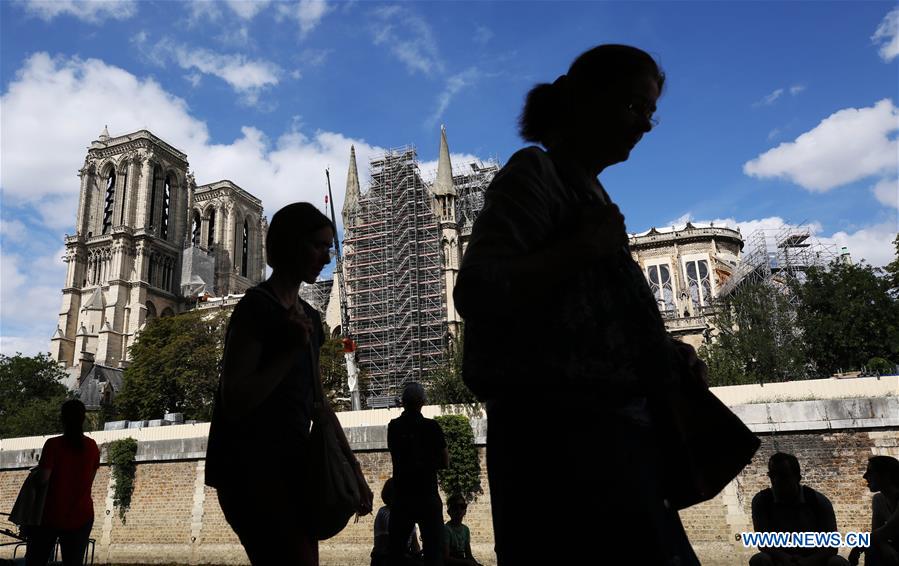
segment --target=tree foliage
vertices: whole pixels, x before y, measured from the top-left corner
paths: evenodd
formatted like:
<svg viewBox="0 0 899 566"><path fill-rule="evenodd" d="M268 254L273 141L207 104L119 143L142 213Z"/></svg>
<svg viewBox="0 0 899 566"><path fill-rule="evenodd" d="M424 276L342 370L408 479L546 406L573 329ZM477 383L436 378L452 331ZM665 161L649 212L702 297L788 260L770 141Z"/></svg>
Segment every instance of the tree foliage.
<svg viewBox="0 0 899 566"><path fill-rule="evenodd" d="M806 280L795 289L802 306L797 313L797 321L802 330L809 358L818 377L828 377L837 371L862 369L873 358L882 358L893 364L899 360L899 302L891 292L892 282L890 277L884 276L883 271L865 264L851 264L835 262L826 269L812 269L808 271Z"/></svg>
<svg viewBox="0 0 899 566"><path fill-rule="evenodd" d="M186 419L210 420L219 377L220 363L223 352L224 335L230 312L192 311L184 314L152 320L141 333L138 340L130 349L131 362L125 371L123 389L116 400L117 407L123 417L132 420L159 419L167 412L183 412Z"/></svg>
<svg viewBox="0 0 899 566"><path fill-rule="evenodd" d="M60 407L69 395L65 387L60 382L66 375L59 365L46 354L39 354L35 356L24 356L18 353L13 356L0 355L0 438L54 434L62 431L59 419Z"/></svg>
<svg viewBox="0 0 899 566"><path fill-rule="evenodd" d="M469 419L463 415L443 415L435 418L443 431L446 440L449 453L449 466L438 473L438 480L441 488L448 497L461 496L469 503L473 501L477 495L483 493L480 478L480 462L477 450L474 443L474 438Z"/></svg>
<svg viewBox="0 0 899 566"><path fill-rule="evenodd" d="M319 362L323 391L331 405L336 411L347 410L351 409L351 401L347 378L346 362L341 338L327 338L320 350Z"/></svg>
<svg viewBox="0 0 899 566"><path fill-rule="evenodd" d="M462 331L459 336L455 343L455 347L450 348L446 353L444 363L428 372L425 383L429 402L443 406L461 404L476 412L480 409L476 396L467 388L462 379L462 358L463 354L462 341Z"/></svg>
<svg viewBox="0 0 899 566"><path fill-rule="evenodd" d="M704 344L700 349L699 354L709 366L709 382L714 386L794 380L806 378L808 374L806 352L801 333L795 326L795 308L790 304L789 297L790 290L784 286L761 282L747 282L720 301L712 322L719 332L711 344Z"/></svg>
<svg viewBox="0 0 899 566"><path fill-rule="evenodd" d="M126 513L130 507L134 486L134 481L136 470L136 463L137 441L130 437L111 442L107 447L108 462L112 467L112 473L114 481L114 488L113 503L123 523L125 522Z"/></svg>

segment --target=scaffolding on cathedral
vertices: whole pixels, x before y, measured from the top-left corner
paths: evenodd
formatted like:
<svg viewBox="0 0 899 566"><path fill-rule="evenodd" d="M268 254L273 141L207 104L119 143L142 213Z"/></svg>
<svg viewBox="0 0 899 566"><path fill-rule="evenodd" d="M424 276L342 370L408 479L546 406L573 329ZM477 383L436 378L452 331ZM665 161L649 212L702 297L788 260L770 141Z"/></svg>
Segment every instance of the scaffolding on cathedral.
<svg viewBox="0 0 899 566"><path fill-rule="evenodd" d="M366 405L370 408L394 406L406 382L423 380L428 369L438 366L444 359L446 342L445 296L443 287L438 224L432 208L431 195L419 171L416 148L410 146L388 151L370 162L371 186L359 201L360 211L354 222L345 225L345 246L344 269L348 308L349 334L356 340L358 360L367 377Z"/></svg>
<svg viewBox="0 0 899 566"><path fill-rule="evenodd" d="M824 242L814 236L813 230L807 224L798 226L786 226L774 229L757 229L746 239L742 258L736 269L719 291L719 296L726 296L747 283L763 282L781 289L787 290L792 282L804 282L807 271L812 268L825 268L838 257L835 244ZM786 293L791 303L795 301L793 293Z"/></svg>
<svg viewBox="0 0 899 566"><path fill-rule="evenodd" d="M454 171L453 176L453 181L458 194L456 218L460 219L462 237L466 239L470 235L474 221L484 205L486 189L499 169L499 165L496 160L492 159L485 162L472 162L460 170Z"/></svg>

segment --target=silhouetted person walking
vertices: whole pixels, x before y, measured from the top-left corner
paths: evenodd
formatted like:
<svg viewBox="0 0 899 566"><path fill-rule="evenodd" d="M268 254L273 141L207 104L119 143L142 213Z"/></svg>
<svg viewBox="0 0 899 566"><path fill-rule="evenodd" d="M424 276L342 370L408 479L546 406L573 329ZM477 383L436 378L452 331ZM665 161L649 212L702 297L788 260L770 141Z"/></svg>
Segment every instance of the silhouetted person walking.
<svg viewBox="0 0 899 566"><path fill-rule="evenodd" d="M96 442L82 433L86 412L83 402L74 399L64 402L61 408L63 435L51 438L45 442L38 465L39 471L38 481L48 485L40 527L32 527L27 538L26 566L46 566L58 538L64 566L80 566L83 561L94 520L94 512L91 494L92 484L99 465L99 451Z"/></svg>
<svg viewBox="0 0 899 566"><path fill-rule="evenodd" d="M444 435L438 423L422 416L421 411L426 399L423 387L417 383L406 384L402 396L403 413L388 424L388 447L391 453L395 491L395 501L391 509L389 524L389 552L391 566L404 564L408 538L416 522L421 532L424 561L426 566L443 565L443 547L442 543L443 525L442 502L438 493L437 471L448 466L449 457Z"/></svg>
<svg viewBox="0 0 899 566"><path fill-rule="evenodd" d="M309 435L313 409L313 391L317 386L314 369L319 350L325 338L319 314L297 296L301 282L313 283L328 262L335 232L331 221L309 203L293 203L274 213L266 237L267 262L273 272L265 282L248 290L233 311L227 328L222 372L211 425L206 464L206 484L216 488L222 512L242 543L253 565L318 565L318 542L311 533L304 482L309 458ZM371 512L372 495L331 408L326 404L320 409L333 420L340 441L355 469L362 499L359 514Z"/></svg>
<svg viewBox="0 0 899 566"><path fill-rule="evenodd" d="M861 553L865 554L865 566L899 566L899 460L890 456L878 455L870 458L864 475L870 491L874 493L872 501L872 521L870 546L865 549L853 549L850 554L849 563L857 566Z"/></svg>
<svg viewBox="0 0 899 566"><path fill-rule="evenodd" d="M752 503L753 528L755 532L837 532L837 523L832 505L827 497L807 486L801 485L801 472L798 460L795 455L779 452L771 456L768 463L768 474L772 487L764 489L754 496ZM810 566L848 566L847 560L837 555L837 548L792 548L764 547L748 561L751 566L791 566L795 564Z"/></svg>
<svg viewBox="0 0 899 566"><path fill-rule="evenodd" d="M640 268L630 256L623 216L596 177L609 166L627 160L634 147L655 125L656 102L664 85L664 74L650 55L627 45L601 45L581 54L555 82L540 84L529 91L519 123L523 139L541 144L517 151L492 181L464 257L454 293L457 307L465 319L463 374L466 385L487 403L488 429L487 459L497 556L500 566L527 564L697 564L677 515L664 501L660 457L648 401L674 379L673 367L681 357L698 380L705 370L690 346L675 344L667 335L656 302ZM539 478L545 496L533 498L533 478Z"/></svg>

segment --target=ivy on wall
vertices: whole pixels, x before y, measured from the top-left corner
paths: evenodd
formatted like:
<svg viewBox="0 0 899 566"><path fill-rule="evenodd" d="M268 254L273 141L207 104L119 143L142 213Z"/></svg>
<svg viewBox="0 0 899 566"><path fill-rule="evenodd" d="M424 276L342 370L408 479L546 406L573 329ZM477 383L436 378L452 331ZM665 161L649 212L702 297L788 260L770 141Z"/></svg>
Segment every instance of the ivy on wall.
<svg viewBox="0 0 899 566"><path fill-rule="evenodd" d="M107 448L108 461L112 468L112 473L114 481L114 506L118 511L120 519L125 523L125 515L129 508L133 492L136 464L137 440L129 437L110 442Z"/></svg>
<svg viewBox="0 0 899 566"><path fill-rule="evenodd" d="M438 472L438 480L441 488L448 497L461 496L469 503L473 501L477 495L483 493L480 477L480 462L474 440L474 436L469 419L464 415L455 414L439 416L435 418L443 430L449 453L449 467Z"/></svg>

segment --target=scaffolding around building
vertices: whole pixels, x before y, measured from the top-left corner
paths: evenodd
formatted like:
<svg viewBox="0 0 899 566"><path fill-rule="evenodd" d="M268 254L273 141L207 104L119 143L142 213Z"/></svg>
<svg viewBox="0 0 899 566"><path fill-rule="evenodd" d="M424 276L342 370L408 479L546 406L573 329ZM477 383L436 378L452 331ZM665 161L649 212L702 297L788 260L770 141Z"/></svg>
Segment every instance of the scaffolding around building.
<svg viewBox="0 0 899 566"><path fill-rule="evenodd" d="M438 222L433 210L431 193L420 175L415 147L409 146L391 150L370 162L370 185L359 201L359 211L345 227L344 248L344 273L347 296L349 333L357 344L358 361L367 379L366 405L371 408L394 406L406 382L422 380L429 369L436 367L443 362L446 346L446 321Z"/></svg>
<svg viewBox="0 0 899 566"><path fill-rule="evenodd" d="M836 245L816 238L813 230L809 225L787 226L774 229L758 229L750 234L746 240L741 260L731 276L719 291L719 296L724 297L748 283L766 283L786 290L792 282L804 283L807 271L813 268L825 268L839 257ZM791 302L796 301L792 293L786 293Z"/></svg>

